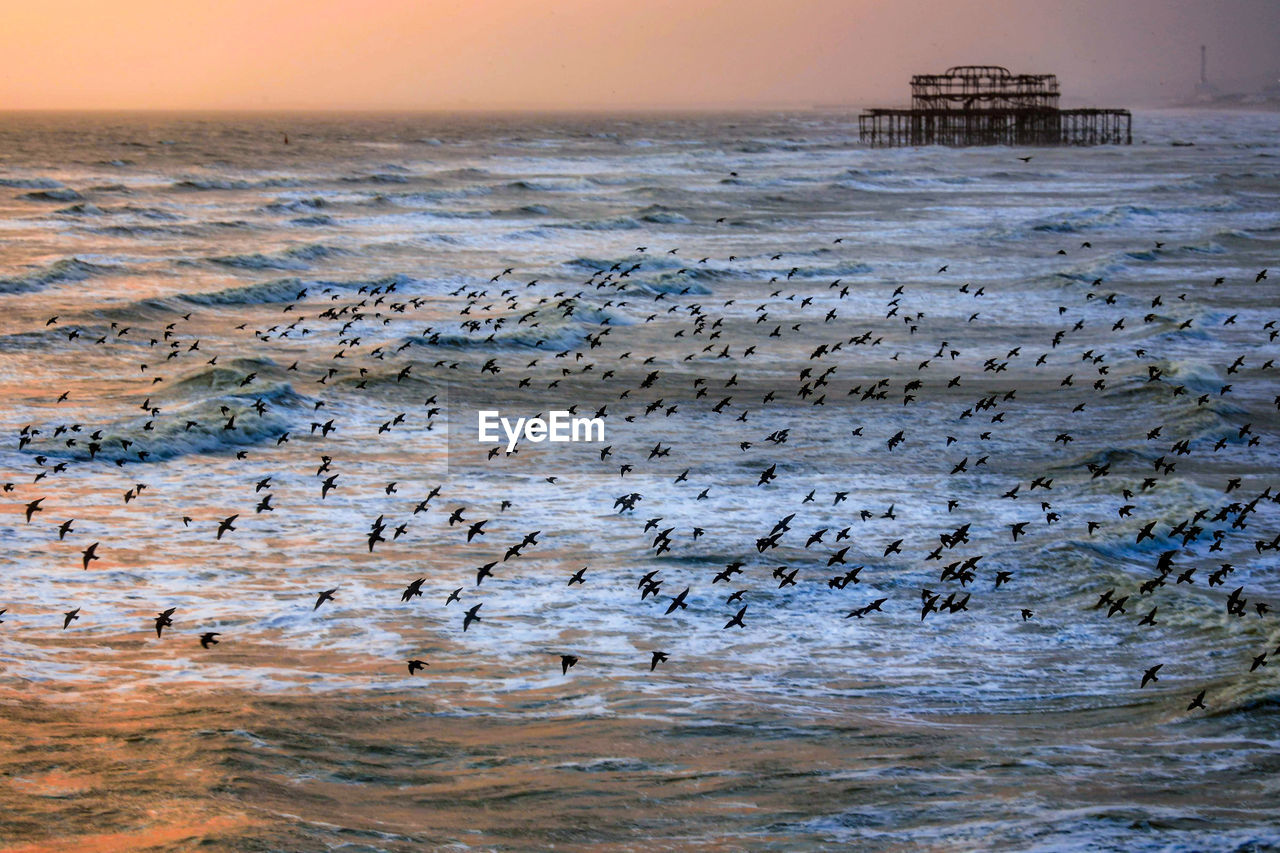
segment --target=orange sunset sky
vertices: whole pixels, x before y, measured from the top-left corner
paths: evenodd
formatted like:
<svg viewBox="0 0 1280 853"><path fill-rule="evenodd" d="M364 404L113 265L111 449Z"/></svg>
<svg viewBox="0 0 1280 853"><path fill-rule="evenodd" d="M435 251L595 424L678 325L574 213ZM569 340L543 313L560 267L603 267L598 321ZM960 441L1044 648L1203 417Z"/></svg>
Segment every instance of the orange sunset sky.
<svg viewBox="0 0 1280 853"><path fill-rule="evenodd" d="M0 0L5 25L0 28L0 109L532 109L808 107L817 104L892 104L904 100L910 73L941 71L953 64L1004 64L1016 72L1055 72L1061 77L1065 103L1156 104L1185 98L1199 77L1199 44L1208 44L1210 80L1225 88L1255 90L1280 78L1280 0L989 0L985 2L928 2L917 0L299 0Z"/></svg>

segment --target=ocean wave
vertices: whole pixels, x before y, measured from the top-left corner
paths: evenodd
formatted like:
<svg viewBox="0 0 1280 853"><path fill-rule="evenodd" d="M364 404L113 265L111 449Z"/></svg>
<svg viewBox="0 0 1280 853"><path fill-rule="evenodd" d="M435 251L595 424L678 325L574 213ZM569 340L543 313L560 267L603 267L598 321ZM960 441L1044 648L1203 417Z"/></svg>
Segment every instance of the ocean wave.
<svg viewBox="0 0 1280 853"><path fill-rule="evenodd" d="M687 292L703 294L711 292L695 282L702 280L712 280L777 274L779 270L728 270L721 267L692 263L688 259L634 254L615 259L605 259L581 256L563 263L567 267L599 272L628 268L638 264L641 271L648 274L648 279L633 275L628 284L629 289L646 290L651 293L666 292L678 292L686 287L692 288ZM846 264L825 268L802 268L815 276L839 276L871 271L863 264Z"/></svg>
<svg viewBox="0 0 1280 853"><path fill-rule="evenodd" d="M674 269L684 265L684 260L672 260L666 257L652 257L636 254L631 254L623 257L607 259L583 256L576 257L562 264L567 267L582 269L594 272L605 272L616 266L620 268L625 268L639 263L644 270L651 271L657 269Z"/></svg>
<svg viewBox="0 0 1280 853"><path fill-rule="evenodd" d="M512 314L503 315L508 322L500 329L493 331L487 328L472 333L459 325L439 331L429 336L411 336L401 340L402 344L460 349L475 348L481 349L518 347L563 351L579 346L591 332L602 325L617 326L632 325L632 319L620 313L575 301L573 314L565 317L561 308L544 308L533 318L538 326L517 323L520 315Z"/></svg>
<svg viewBox="0 0 1280 853"><path fill-rule="evenodd" d="M466 179L471 180L490 177L491 173L486 169L474 167L462 167L431 174L432 178L447 180L453 180Z"/></svg>
<svg viewBox="0 0 1280 853"><path fill-rule="evenodd" d="M1070 266L1063 270L1053 273L1046 277L1049 280L1064 279L1068 281L1090 284L1099 279L1106 280L1116 276L1125 270L1126 264L1117 257L1097 258L1083 263Z"/></svg>
<svg viewBox="0 0 1280 853"><path fill-rule="evenodd" d="M475 210L452 210L434 209L429 211L424 211L419 214L423 219L466 220L485 219L503 211Z"/></svg>
<svg viewBox="0 0 1280 853"><path fill-rule="evenodd" d="M210 257L209 261L225 266L248 269L309 270L311 261L349 254L346 250L319 244L308 244L295 247L270 255L258 253Z"/></svg>
<svg viewBox="0 0 1280 853"><path fill-rule="evenodd" d="M778 269L749 270L742 273L734 272L738 275L751 275L768 276L783 274L791 274L792 279L814 279L821 280L838 278L869 273L873 271L873 266L860 262L840 262L827 266L797 266Z"/></svg>
<svg viewBox="0 0 1280 853"><path fill-rule="evenodd" d="M162 413L154 418L142 417L97 426L88 431L100 430L102 435L95 455L87 439L70 448L61 440L43 436L29 443L23 452L63 459L113 461L121 460L151 464L191 454L230 451L276 439L300 422L299 415L312 405L285 383L276 383L253 393L229 393L173 407L162 406ZM265 411L260 416L254 406L259 402L266 405ZM235 418L234 429L224 429L231 415ZM191 378L195 388L208 377ZM237 385L244 374L236 374L234 381ZM153 425L150 430L143 429L149 420ZM47 429L44 434L51 437L53 430ZM208 379L211 386L216 385L216 379Z"/></svg>
<svg viewBox="0 0 1280 853"><path fill-rule="evenodd" d="M251 358L244 357L228 360L217 366L204 366L193 373L181 377L165 386L165 397L203 398L222 392L241 395L240 384L248 373L266 374L279 368L274 361L268 358ZM294 404L298 402L277 387L282 395L280 399Z"/></svg>
<svg viewBox="0 0 1280 853"><path fill-rule="evenodd" d="M409 183L409 178L401 174L393 174L385 172L380 172L363 175L342 177L340 180L347 183L397 184Z"/></svg>
<svg viewBox="0 0 1280 853"><path fill-rule="evenodd" d="M285 250L284 254L290 257L306 260L313 260L350 254L347 250L336 247L319 244L309 244Z"/></svg>
<svg viewBox="0 0 1280 853"><path fill-rule="evenodd" d="M344 281L308 280L292 277L209 292L183 294L177 297L187 303L209 306L234 305L254 305L293 302L306 297L303 292L332 290L357 291L361 288L385 290L390 284L399 288L421 281L405 274L398 274L374 279Z"/></svg>
<svg viewBox="0 0 1280 853"><path fill-rule="evenodd" d="M41 328L41 329L4 334L0 335L0 352L9 353L28 353L33 351L44 352L62 351L73 345L68 339L68 330L61 328ZM88 326L77 324L74 328L80 333L76 341L81 346L90 345L94 339L110 332L107 327Z"/></svg>
<svg viewBox="0 0 1280 853"><path fill-rule="evenodd" d="M1115 463L1131 462L1140 463L1138 467L1145 467L1159 455L1150 447L1129 448L1112 446L1101 448L1087 454L1079 454L1069 460L1055 463L1049 466L1049 470L1056 471L1081 470L1085 469L1092 470L1092 466L1103 466Z"/></svg>
<svg viewBox="0 0 1280 853"><path fill-rule="evenodd" d="M536 240L544 239L550 236L550 232L547 227L535 227L537 228L524 229L506 233L501 235L501 239L511 241Z"/></svg>
<svg viewBox="0 0 1280 853"><path fill-rule="evenodd" d="M134 215L149 219L161 221L177 221L183 218L179 215L162 208L152 207L141 207L127 205L117 208L108 208L108 212Z"/></svg>
<svg viewBox="0 0 1280 853"><path fill-rule="evenodd" d="M557 181L526 179L520 179L503 184L503 188L511 190L531 192L577 192L590 187L590 183L584 179L569 179Z"/></svg>
<svg viewBox="0 0 1280 853"><path fill-rule="evenodd" d="M1280 710L1280 690L1273 685L1259 684L1252 680L1239 680L1221 685L1213 693L1215 703L1204 712L1207 717L1246 716L1250 719L1257 719L1263 714L1273 714ZM1274 647L1276 643L1270 642L1268 647Z"/></svg>
<svg viewBox="0 0 1280 853"><path fill-rule="evenodd" d="M1259 232L1247 231L1231 228L1219 228L1210 235L1210 240L1214 242L1225 241L1252 241L1258 239L1257 234L1264 233L1268 230L1274 231L1278 229L1263 229Z"/></svg>
<svg viewBox="0 0 1280 853"><path fill-rule="evenodd" d="M326 226L335 224L335 220L330 216L322 214L314 215L293 218L289 220L290 224L307 227Z"/></svg>
<svg viewBox="0 0 1280 853"><path fill-rule="evenodd" d="M565 323L554 327L531 328L527 326L513 328L507 327L496 332L470 333L461 329L437 332L427 337L410 336L404 340L416 345L454 349L529 348L564 351L579 346L586 338L586 330Z"/></svg>
<svg viewBox="0 0 1280 853"><path fill-rule="evenodd" d="M687 217L662 205L651 205L638 211L636 215L640 221L656 224L687 224L692 221Z"/></svg>
<svg viewBox="0 0 1280 853"><path fill-rule="evenodd" d="M1088 208L1057 216L1047 221L1042 219L1031 225L1031 230L1064 233L1073 233L1089 230L1115 227L1129 223L1136 217L1148 218L1158 216L1157 212L1151 208L1143 206L1126 204L1105 208Z"/></svg>
<svg viewBox="0 0 1280 853"><path fill-rule="evenodd" d="M129 216L138 217L154 221L169 222L179 221L183 218L168 211L159 208L130 206L102 207L89 202L82 202L54 211L55 215L84 217Z"/></svg>
<svg viewBox="0 0 1280 853"><path fill-rule="evenodd" d="M6 178L0 177L0 187L20 189L56 189L65 186L60 182L51 178L38 177L30 178Z"/></svg>
<svg viewBox="0 0 1280 853"><path fill-rule="evenodd" d="M112 305L95 309L92 313L93 317L101 321L122 321L128 324L162 320L166 322L172 319L177 307L174 300L157 297L152 297L132 302ZM145 345L144 339L128 337L123 339L113 339L112 347L141 347ZM95 339L111 333L109 329L101 327L81 327L83 336ZM187 308L183 307L176 313L186 313Z"/></svg>
<svg viewBox="0 0 1280 853"><path fill-rule="evenodd" d="M436 204L443 201L489 195L491 191L490 187L474 185L455 189L446 189L382 194L370 199L370 203L384 204L393 203L408 206L424 204Z"/></svg>
<svg viewBox="0 0 1280 853"><path fill-rule="evenodd" d="M226 266L247 269L306 270L310 268L309 264L297 259L256 253L245 255L234 255L209 258L211 262Z"/></svg>
<svg viewBox="0 0 1280 853"><path fill-rule="evenodd" d="M768 142L757 140L741 142L729 147L729 150L740 153L759 154L774 152L794 152L804 150L805 146L796 143Z"/></svg>
<svg viewBox="0 0 1280 853"><path fill-rule="evenodd" d="M1113 398L1137 396L1147 396L1162 399L1171 394L1174 387L1185 386L1191 398L1210 391L1215 397L1223 382L1214 370L1206 365L1192 362L1163 360L1149 363L1161 371L1163 381L1150 381L1146 363L1140 367L1136 365L1116 369L1109 375L1106 389L1102 392L1105 397Z"/></svg>
<svg viewBox="0 0 1280 853"><path fill-rule="evenodd" d="M1189 244L1180 246L1179 250L1200 254L1210 254L1215 255L1226 254L1228 250L1224 247L1216 242L1210 241L1211 242L1200 244Z"/></svg>
<svg viewBox="0 0 1280 853"><path fill-rule="evenodd" d="M307 284L297 278L284 278L267 282L203 293L183 294L178 298L193 304L210 306L227 305L251 305L289 302L299 298L300 293L307 288Z"/></svg>
<svg viewBox="0 0 1280 853"><path fill-rule="evenodd" d="M627 285L626 292L638 292L656 295L661 293L672 294L688 294L707 295L712 292L707 286L690 279L707 278L716 278L722 275L719 271L703 268L702 270L685 273L666 272L650 278L635 279Z"/></svg>
<svg viewBox="0 0 1280 853"><path fill-rule="evenodd" d="M73 216L81 217L86 216L100 216L104 215L104 211L96 205L88 202L82 202L54 211L54 215Z"/></svg>
<svg viewBox="0 0 1280 853"><path fill-rule="evenodd" d="M829 183L830 187L876 193L912 192L916 191L968 185L979 182L978 178L960 175L946 175L932 176L901 173L890 170L861 170L851 169L845 175L837 177ZM764 185L778 185L782 182L772 182ZM733 181L740 182L740 178Z"/></svg>
<svg viewBox="0 0 1280 853"><path fill-rule="evenodd" d="M985 179L1004 180L1022 182L1048 181L1060 179L1062 175L1058 173L1011 170L995 170L984 175Z"/></svg>
<svg viewBox="0 0 1280 853"><path fill-rule="evenodd" d="M78 201L83 199L83 196L75 190L70 188L53 189L41 190L25 193L21 197L25 199L36 201L55 201L59 202Z"/></svg>
<svg viewBox="0 0 1280 853"><path fill-rule="evenodd" d="M93 233L121 237L193 236L200 233L199 228L194 226L180 225L107 225L88 229Z"/></svg>
<svg viewBox="0 0 1280 853"><path fill-rule="evenodd" d="M171 187L178 190L193 191L240 190L294 187L301 183L296 179L290 178L270 178L252 182L241 179L219 178L187 178L172 182Z"/></svg>
<svg viewBox="0 0 1280 853"><path fill-rule="evenodd" d="M116 270L112 267L99 265L73 257L59 260L45 267L24 275L0 279L0 294L18 294L38 291L57 284L82 281L94 276L108 274Z"/></svg>
<svg viewBox="0 0 1280 853"><path fill-rule="evenodd" d="M559 223L549 226L553 228L589 231L601 231L634 230L642 227L641 223L629 217L623 216L619 216L606 219L588 220Z"/></svg>
<svg viewBox="0 0 1280 853"><path fill-rule="evenodd" d="M241 190L253 188L249 181L240 180L207 178L202 179L193 178L176 181L171 185L174 189L203 191L214 190Z"/></svg>
<svg viewBox="0 0 1280 853"><path fill-rule="evenodd" d="M323 197L313 197L309 198L286 200L280 200L264 205L262 210L273 213L308 213L325 208L329 205Z"/></svg>
<svg viewBox="0 0 1280 853"><path fill-rule="evenodd" d="M626 175L592 175L585 178L588 183L593 186L606 187L621 187L631 185L636 179L635 177Z"/></svg>

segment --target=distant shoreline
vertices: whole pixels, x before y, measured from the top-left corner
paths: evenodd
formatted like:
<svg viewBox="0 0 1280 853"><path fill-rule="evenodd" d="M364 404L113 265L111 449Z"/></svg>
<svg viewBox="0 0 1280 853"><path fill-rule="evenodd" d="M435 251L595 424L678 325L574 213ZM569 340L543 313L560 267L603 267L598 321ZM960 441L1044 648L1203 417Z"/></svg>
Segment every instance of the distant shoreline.
<svg viewBox="0 0 1280 853"><path fill-rule="evenodd" d="M1189 109L1211 111L1249 112L1265 112L1269 113L1280 112L1280 99L1271 98L1266 100L1257 102L1233 100L1217 100L1206 102L1187 102L1170 105L1176 109Z"/></svg>

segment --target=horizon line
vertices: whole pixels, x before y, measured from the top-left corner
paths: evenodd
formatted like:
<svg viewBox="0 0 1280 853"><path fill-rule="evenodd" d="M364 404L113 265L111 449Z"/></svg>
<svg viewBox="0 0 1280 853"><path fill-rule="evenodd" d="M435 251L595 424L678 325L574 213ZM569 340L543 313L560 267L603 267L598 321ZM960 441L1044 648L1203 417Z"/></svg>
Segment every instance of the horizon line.
<svg viewBox="0 0 1280 853"><path fill-rule="evenodd" d="M816 102L805 104L767 105L677 105L587 106L576 107L550 106L543 107L511 106L396 107L296 106L268 107L241 106L79 107L7 107L0 104L0 115L113 114L242 114L263 115L282 114L305 115L447 115L460 114L587 115L626 114L753 114L768 113L862 111L880 108L896 109L907 108L908 104ZM1152 101L1143 100L1117 109L1162 109L1203 106L1192 102L1168 100ZM1092 103L1064 107L1065 109L1093 107Z"/></svg>

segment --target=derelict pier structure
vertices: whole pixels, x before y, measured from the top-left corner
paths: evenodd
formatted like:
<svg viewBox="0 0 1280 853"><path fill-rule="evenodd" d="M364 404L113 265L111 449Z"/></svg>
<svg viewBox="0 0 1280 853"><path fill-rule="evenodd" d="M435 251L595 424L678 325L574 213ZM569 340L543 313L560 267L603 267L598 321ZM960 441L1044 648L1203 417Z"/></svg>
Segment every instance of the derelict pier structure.
<svg viewBox="0 0 1280 853"><path fill-rule="evenodd" d="M952 146L1004 145L1029 146L1131 144L1131 113L1125 109L1059 109L1060 92L1056 74L1014 74L1000 66L956 66L941 74L914 75L911 79L911 109L872 109L859 116L860 142L877 147L941 145Z"/></svg>

